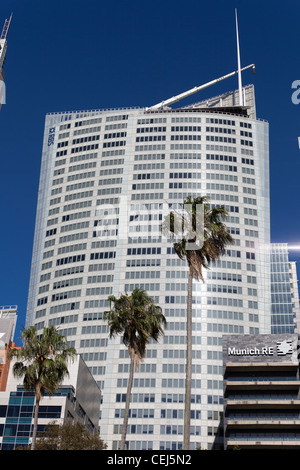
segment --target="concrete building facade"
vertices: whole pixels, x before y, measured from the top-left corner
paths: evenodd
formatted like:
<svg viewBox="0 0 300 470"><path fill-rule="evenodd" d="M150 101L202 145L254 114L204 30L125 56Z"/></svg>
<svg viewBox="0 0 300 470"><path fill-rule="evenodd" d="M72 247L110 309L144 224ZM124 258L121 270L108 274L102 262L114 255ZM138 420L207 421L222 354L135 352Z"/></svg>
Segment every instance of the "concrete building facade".
<svg viewBox="0 0 300 470"><path fill-rule="evenodd" d="M145 289L162 308L168 322L164 337L159 344L149 344L146 357L135 376L127 438L129 449L180 449L182 445L186 341L185 324L188 269L186 263L178 259L169 240L162 236L160 228L164 216L173 208L180 208L186 195L207 195L212 205L224 205L229 211L227 226L236 243L228 248L224 257L205 272L205 283L194 283L193 302L193 333L194 355L193 362L191 447L210 448L221 445L222 437L216 439L223 405L222 358L222 335L228 333L247 334L270 333L271 323L269 184L269 161L268 122L257 118L253 85L243 87L244 105L238 105L238 91L230 92L199 103L175 109L167 107L159 109L134 108L55 113L46 116L26 325L35 325L38 330L49 325L57 325L87 364L103 393L101 421L101 435L111 449L117 449L119 444L129 368L128 353L120 338L109 339L107 327L102 318L108 308L107 295L130 292L136 287Z"/></svg>
<svg viewBox="0 0 300 470"><path fill-rule="evenodd" d="M225 450L239 449L243 450L274 449L284 449L295 450L300 448L300 391L298 345L298 334L272 334L270 335L229 335L223 338L224 380L224 446Z"/></svg>

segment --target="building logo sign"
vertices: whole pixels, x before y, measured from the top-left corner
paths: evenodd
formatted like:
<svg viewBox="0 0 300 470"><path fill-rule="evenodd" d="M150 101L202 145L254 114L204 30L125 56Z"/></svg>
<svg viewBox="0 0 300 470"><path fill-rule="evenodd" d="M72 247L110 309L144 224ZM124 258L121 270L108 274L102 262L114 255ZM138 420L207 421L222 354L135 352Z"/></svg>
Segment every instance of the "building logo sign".
<svg viewBox="0 0 300 470"><path fill-rule="evenodd" d="M277 354L282 356L283 355L292 354L293 350L292 345L292 341L289 341L285 340L281 342L277 342Z"/></svg>
<svg viewBox="0 0 300 470"><path fill-rule="evenodd" d="M49 130L48 141L48 146L50 146L54 144L55 134L55 126L54 128L50 128Z"/></svg>
<svg viewBox="0 0 300 470"><path fill-rule="evenodd" d="M277 342L277 348L270 346L254 347L240 348L232 347L228 347L228 356L273 356L276 350L278 356L285 356L293 353L292 341L285 340Z"/></svg>

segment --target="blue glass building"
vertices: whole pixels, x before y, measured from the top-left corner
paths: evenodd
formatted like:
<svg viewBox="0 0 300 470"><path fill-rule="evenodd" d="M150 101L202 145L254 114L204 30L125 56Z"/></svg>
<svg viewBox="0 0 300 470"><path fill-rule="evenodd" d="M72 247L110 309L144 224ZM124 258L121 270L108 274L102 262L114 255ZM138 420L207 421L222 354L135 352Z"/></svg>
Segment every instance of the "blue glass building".
<svg viewBox="0 0 300 470"><path fill-rule="evenodd" d="M272 333L290 333L299 332L298 328L300 316L299 299L297 275L295 262L290 261L289 257L288 244L271 244L271 294L272 306L271 329Z"/></svg>
<svg viewBox="0 0 300 470"><path fill-rule="evenodd" d="M35 396L34 392L27 391L22 387L18 387L18 391L10 391L8 404L2 404L5 398L0 396L0 450L11 450L17 447L28 446L33 433L33 422L35 403ZM44 431L49 421L60 420L63 416L64 404L65 400L60 400L61 404L53 405L48 404L40 406L38 417L40 423L45 423L38 425L38 433ZM61 388L53 395L56 397L65 397L69 400L74 401L74 390L71 386L70 388Z"/></svg>

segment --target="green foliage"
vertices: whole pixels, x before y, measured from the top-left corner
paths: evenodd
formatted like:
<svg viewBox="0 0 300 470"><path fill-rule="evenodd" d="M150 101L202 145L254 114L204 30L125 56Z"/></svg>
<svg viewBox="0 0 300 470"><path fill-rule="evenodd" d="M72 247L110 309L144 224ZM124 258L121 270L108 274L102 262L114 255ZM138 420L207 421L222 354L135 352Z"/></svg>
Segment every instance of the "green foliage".
<svg viewBox="0 0 300 470"><path fill-rule="evenodd" d="M183 260L187 260L192 278L204 281L202 272L203 268L208 268L211 262L220 258L225 252L227 244L234 244L232 237L228 232L224 221L228 215L227 210L223 207L217 207L211 208L206 196L193 198L190 196L185 199L183 204L186 209L181 213L172 211L168 216L166 216L162 225L163 232L170 237L173 242L174 249L178 257ZM198 211L200 206L203 211ZM200 235L200 239L197 239L197 235ZM202 212L202 218L199 216Z"/></svg>
<svg viewBox="0 0 300 470"><path fill-rule="evenodd" d="M110 332L110 337L114 337L121 334L123 335L123 343L128 348L130 356L135 358L136 365L138 365L140 360L144 357L146 351L146 347L151 338L158 342L159 337L163 334L163 329L162 325L166 325L166 320L160 307L154 304L152 299L148 295L145 290L135 289L131 295L124 294L117 298L114 296L109 296L108 299L110 303L111 310L104 312L104 319L107 320Z"/></svg>
<svg viewBox="0 0 300 470"><path fill-rule="evenodd" d="M74 357L76 353L75 349L69 347L66 338L58 333L58 331L53 327L44 328L42 335L38 336L35 327L32 326L22 331L23 349L11 349L8 353L9 359L15 359L13 367L13 373L15 377L23 378L23 384L26 390L34 390L36 401L33 431L31 450L35 450L39 404L46 391L51 396L67 375L68 377L68 359Z"/></svg>
<svg viewBox="0 0 300 470"><path fill-rule="evenodd" d="M74 423L70 420L64 424L59 425L55 422L49 424L45 430L38 438L36 446L36 450L103 450L107 448L107 446L98 434L91 434L82 423Z"/></svg>
<svg viewBox="0 0 300 470"><path fill-rule="evenodd" d="M23 384L26 389L31 389L35 390L38 401L44 395L45 391L49 394L52 395L57 387L68 373L67 363L69 358L74 356L76 352L73 348L69 348L65 337L60 335L54 327L44 328L42 335L38 337L35 327L32 326L22 332L23 346L21 350L15 349L11 349L8 354L10 359L15 357L16 361L13 366L13 372L16 377L23 378Z"/></svg>
<svg viewBox="0 0 300 470"><path fill-rule="evenodd" d="M134 372L134 367L138 369L140 360L144 358L147 345L151 339L158 341L159 337L163 334L163 326L167 323L160 307L154 304L153 301L144 290L136 289L130 295L124 294L117 298L114 296L109 296L108 301L109 299L111 310L104 312L104 318L108 323L111 338L121 334L123 335L123 342L128 348L130 359L130 366L126 397L126 402L125 407L120 450L124 450L129 414L130 398Z"/></svg>
<svg viewBox="0 0 300 470"><path fill-rule="evenodd" d="M233 244L233 240L224 223L228 214L224 207L217 207L211 208L208 202L208 198L204 196L195 198L188 196L183 203L183 211L173 211L165 217L162 226L162 232L170 238L173 243L174 250L179 258L187 261L189 269L189 275L187 289L187 300L186 333L187 339L186 362L185 403L184 416L184 426L183 449L188 450L190 446L190 421L191 399L192 367L192 287L193 279L204 281L203 272L203 268L208 269L211 262L218 260L226 251L227 244Z"/></svg>

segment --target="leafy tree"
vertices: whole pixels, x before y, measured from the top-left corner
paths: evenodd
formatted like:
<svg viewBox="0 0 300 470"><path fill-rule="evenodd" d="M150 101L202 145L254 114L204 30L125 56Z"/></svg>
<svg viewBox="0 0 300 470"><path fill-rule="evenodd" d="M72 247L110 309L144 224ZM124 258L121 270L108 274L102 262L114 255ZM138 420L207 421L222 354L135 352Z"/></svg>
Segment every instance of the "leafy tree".
<svg viewBox="0 0 300 470"><path fill-rule="evenodd" d="M210 208L207 197L194 197L188 196L183 202L185 210L181 213L172 211L166 216L162 225L163 232L170 237L173 242L174 249L179 259L187 261L189 269L187 300L187 343L186 366L185 401L184 424L184 436L183 449L188 450L190 446L191 393L192 369L192 289L193 279L204 282L203 269L208 269L211 262L217 260L225 253L227 244L233 244L233 240L224 222L227 216L227 212L224 207L220 207Z"/></svg>
<svg viewBox="0 0 300 470"><path fill-rule="evenodd" d="M107 448L107 446L98 434L91 434L83 424L79 422L75 423L70 420L63 424L58 424L54 421L47 426L45 430L38 439L36 445L36 450L103 450Z"/></svg>
<svg viewBox="0 0 300 470"><path fill-rule="evenodd" d="M75 349L69 347L65 337L59 334L57 330L53 327L44 328L42 335L38 337L35 327L32 326L27 329L23 330L21 336L23 340L23 349L11 349L8 354L10 359L15 358L16 360L13 366L13 373L15 377L23 378L23 384L26 390L34 390L36 402L35 410L31 450L35 451L39 408L40 402L46 391L51 396L60 384L68 374L68 359L73 358L76 353Z"/></svg>
<svg viewBox="0 0 300 470"><path fill-rule="evenodd" d="M123 425L120 449L124 451L129 414L130 398L133 381L134 369L138 369L140 361L144 358L147 345L151 339L158 341L163 332L163 326L167 323L160 307L154 304L153 301L144 290L136 289L130 295L124 294L117 298L114 296L107 297L110 303L110 310L104 313L104 317L108 322L111 338L121 334L123 335L123 344L127 346L130 358L130 368Z"/></svg>

